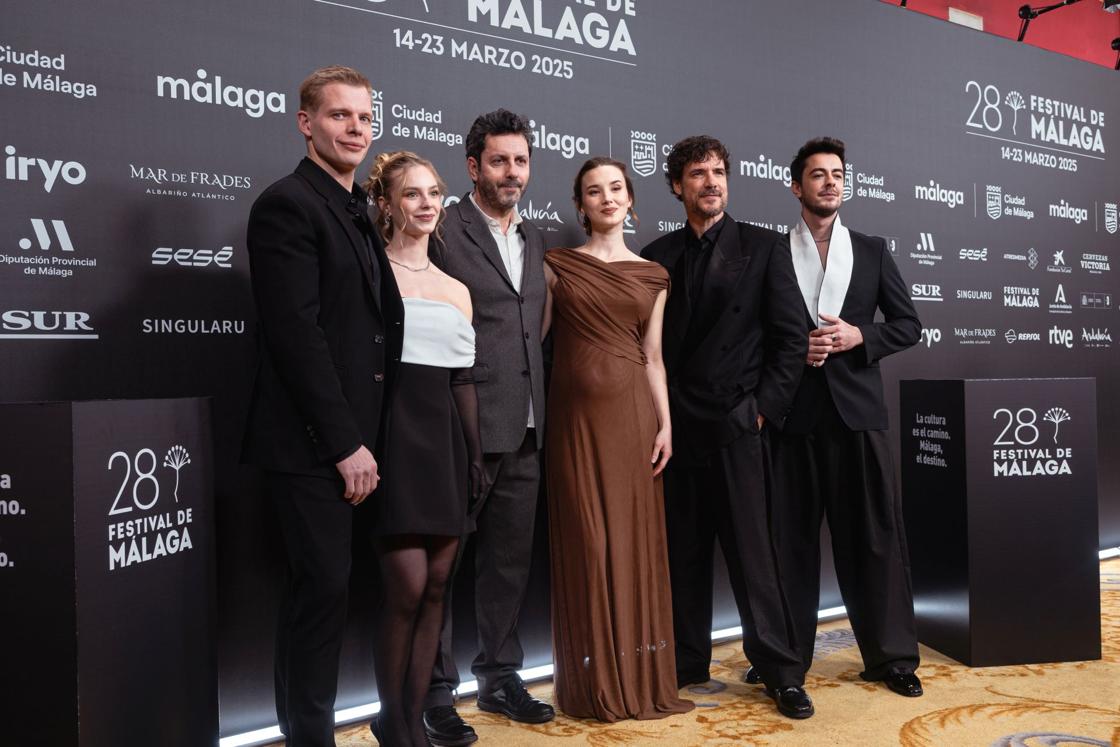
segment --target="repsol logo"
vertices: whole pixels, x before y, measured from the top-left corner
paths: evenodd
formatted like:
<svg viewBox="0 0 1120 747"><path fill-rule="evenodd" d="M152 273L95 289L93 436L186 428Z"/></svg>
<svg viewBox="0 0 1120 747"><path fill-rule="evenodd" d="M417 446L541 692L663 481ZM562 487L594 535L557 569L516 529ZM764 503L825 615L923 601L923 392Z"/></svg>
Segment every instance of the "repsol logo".
<svg viewBox="0 0 1120 747"><path fill-rule="evenodd" d="M86 171L84 166L77 161L48 160L33 156L17 155L17 149L9 144L5 149L4 175L6 180L42 182L42 189L49 194L59 178L64 182L71 185L79 185L86 180Z"/></svg>
<svg viewBox="0 0 1120 747"><path fill-rule="evenodd" d="M589 138L582 136L578 136L550 131L543 123L539 127L535 121L530 120L530 126L532 130L532 143L534 147L545 150L558 152L566 159L572 159L576 154L589 155Z"/></svg>
<svg viewBox="0 0 1120 747"><path fill-rule="evenodd" d="M1088 219L1088 212L1086 208L1081 208L1075 207L1069 204L1063 198L1057 205L1053 204L1049 204L1049 216L1070 220L1079 225Z"/></svg>
<svg viewBox="0 0 1120 747"><path fill-rule="evenodd" d="M914 192L915 199L937 202L947 205L951 209L963 204L964 200L964 191L947 189L936 183L931 179L928 185L915 185Z"/></svg>
<svg viewBox="0 0 1120 747"><path fill-rule="evenodd" d="M242 109L245 113L254 118L260 118L265 112L286 113L286 97L283 93L269 92L259 89L224 84L221 75L215 75L213 81L208 79L209 73L204 69L199 68L196 72L197 80L192 82L185 79L161 75L157 76L157 96Z"/></svg>

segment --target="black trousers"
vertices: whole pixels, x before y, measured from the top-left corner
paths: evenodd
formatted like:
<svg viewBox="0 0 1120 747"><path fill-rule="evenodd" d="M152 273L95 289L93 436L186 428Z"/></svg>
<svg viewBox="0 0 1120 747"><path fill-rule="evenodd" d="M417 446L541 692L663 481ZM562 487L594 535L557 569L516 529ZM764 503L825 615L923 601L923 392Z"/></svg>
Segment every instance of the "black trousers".
<svg viewBox="0 0 1120 747"><path fill-rule="evenodd" d="M484 695L494 692L523 666L524 656L517 630L517 623L528 582L532 558L532 546L540 480L540 461L534 429L529 429L518 451L500 454L486 454L486 466L493 486L475 511L476 532L461 539L453 573L457 574L467 541L473 536L475 555L475 606L479 651L471 666L478 683L478 693ZM443 630L425 708L451 704L461 680L455 661L452 643L452 581L445 600Z"/></svg>
<svg viewBox="0 0 1120 747"><path fill-rule="evenodd" d="M908 555L900 500L886 431L851 431L843 422L830 398L824 397L814 428L806 435L777 434L772 443L775 478L775 532L786 595L794 618L795 639L805 671L812 666L820 588L820 536L822 519L826 515L832 539L834 561L841 594L864 661L863 679L881 680L891 668L913 672L919 661Z"/></svg>
<svg viewBox="0 0 1120 747"><path fill-rule="evenodd" d="M768 427L760 434L751 431L711 455L705 464L670 461L664 485L678 684L709 680L713 599L713 567L715 539L719 540L743 629L743 650L766 684L775 687L803 685L803 669L793 644L789 621L777 570L768 514Z"/></svg>
<svg viewBox="0 0 1120 747"><path fill-rule="evenodd" d="M288 579L279 614L275 659L275 689L278 720L289 747L334 747L334 707L337 688L340 655L347 612L354 508L343 499L343 481L308 476L271 472L267 474L267 484L279 521L287 556Z"/></svg>

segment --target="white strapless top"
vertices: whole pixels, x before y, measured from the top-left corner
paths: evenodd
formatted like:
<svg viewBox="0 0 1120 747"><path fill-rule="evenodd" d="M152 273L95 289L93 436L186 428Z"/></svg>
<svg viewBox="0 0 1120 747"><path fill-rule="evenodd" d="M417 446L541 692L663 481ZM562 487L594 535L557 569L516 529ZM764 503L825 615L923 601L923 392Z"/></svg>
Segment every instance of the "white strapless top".
<svg viewBox="0 0 1120 747"><path fill-rule="evenodd" d="M475 353L475 332L472 325L457 307L449 303L414 297L404 297L403 301L405 318L401 362L446 368L468 368L474 365Z"/></svg>

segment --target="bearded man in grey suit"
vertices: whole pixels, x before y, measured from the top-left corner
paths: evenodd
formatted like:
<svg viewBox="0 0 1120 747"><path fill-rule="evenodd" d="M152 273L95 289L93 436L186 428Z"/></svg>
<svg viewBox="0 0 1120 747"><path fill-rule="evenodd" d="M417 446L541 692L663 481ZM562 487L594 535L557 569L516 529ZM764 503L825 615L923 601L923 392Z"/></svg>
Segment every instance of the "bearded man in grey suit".
<svg viewBox="0 0 1120 747"><path fill-rule="evenodd" d="M517 633L517 622L529 577L540 473L539 450L543 441L545 393L540 331L546 290L543 272L544 241L540 230L520 217L516 207L530 176L531 129L527 118L501 109L477 117L466 139L466 166L475 189L446 211L442 245L436 244L432 258L444 271L467 285L471 294L477 350L473 376L478 394L482 445L492 488L471 513L476 518L475 547L475 602L480 650L471 667L478 682L478 708L527 723L543 723L555 717L553 708L529 695L517 673L523 663L523 652ZM425 726L431 743L448 747L476 742L476 732L459 717L453 706L453 692L461 683L452 652L451 604L447 601L441 643L424 712Z"/></svg>

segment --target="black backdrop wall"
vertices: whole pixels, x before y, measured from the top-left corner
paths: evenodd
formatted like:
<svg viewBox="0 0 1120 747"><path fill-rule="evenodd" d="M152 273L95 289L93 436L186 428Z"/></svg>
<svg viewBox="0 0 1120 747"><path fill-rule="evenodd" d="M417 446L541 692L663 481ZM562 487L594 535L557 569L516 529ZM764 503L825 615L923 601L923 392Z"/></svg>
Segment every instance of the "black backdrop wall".
<svg viewBox="0 0 1120 747"><path fill-rule="evenodd" d="M912 14L882 3L594 0L243 0L239 3L8 2L0 41L0 97L4 111L0 228L0 398L22 400L213 395L215 404L222 720L225 735L272 722L270 666L278 555L265 498L235 461L253 360L254 325L244 240L247 212L259 190L294 167L304 148L294 125L298 83L312 68L331 63L353 64L375 81L378 119L373 151L406 147L431 157L457 195L468 191L461 140L475 114L504 105L530 115L537 136L532 181L521 209L562 246L581 239L568 198L571 178L585 156L609 152L633 165L641 220L630 240L635 250L683 219L663 180L664 153L679 137L704 131L722 138L733 152L730 210L735 217L786 231L797 215L786 166L800 142L826 132L848 141L850 164L845 222L857 230L888 236L926 327L919 347L884 364L890 402L901 378L1095 376L1099 392L1101 545L1120 545L1120 442L1111 436L1120 413L1120 360L1111 339L1117 325L1117 228L1120 79L1110 71ZM340 707L374 699L368 641L370 560L360 559ZM530 665L548 661L547 588L534 587L525 623ZM735 624L725 601L716 624ZM459 633L466 653L472 644L469 626ZM838 603L832 587L821 601Z"/></svg>

